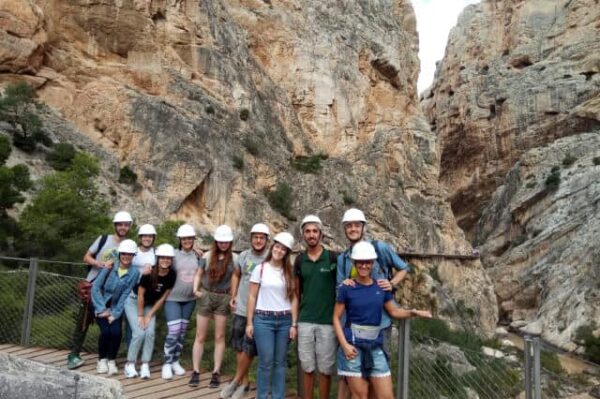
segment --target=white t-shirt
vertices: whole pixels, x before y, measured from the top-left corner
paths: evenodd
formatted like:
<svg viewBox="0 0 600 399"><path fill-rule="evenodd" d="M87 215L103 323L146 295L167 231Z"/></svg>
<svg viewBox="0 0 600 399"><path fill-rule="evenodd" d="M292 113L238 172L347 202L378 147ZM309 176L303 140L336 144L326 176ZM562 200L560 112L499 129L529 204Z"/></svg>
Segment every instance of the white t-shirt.
<svg viewBox="0 0 600 399"><path fill-rule="evenodd" d="M263 270L261 279L261 265L257 265L254 269L250 278L250 282L256 283L260 284L256 307L257 310L272 311L282 311L291 310L291 302L287 297L287 293L284 276L282 268L275 268L269 263L264 263L262 267Z"/></svg>
<svg viewBox="0 0 600 399"><path fill-rule="evenodd" d="M150 248L147 252L142 252L138 247L138 251L132 260L132 265L138 268L138 270L140 273L140 279L145 268L145 264L149 264L153 267L156 263L156 259L154 251L154 248Z"/></svg>

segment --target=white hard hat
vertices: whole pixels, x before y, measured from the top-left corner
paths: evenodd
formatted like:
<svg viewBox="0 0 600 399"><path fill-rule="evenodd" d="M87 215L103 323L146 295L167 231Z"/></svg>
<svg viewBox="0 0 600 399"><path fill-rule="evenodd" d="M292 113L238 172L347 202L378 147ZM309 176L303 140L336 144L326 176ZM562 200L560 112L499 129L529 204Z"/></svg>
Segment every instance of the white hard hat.
<svg viewBox="0 0 600 399"><path fill-rule="evenodd" d="M138 236L141 235L156 235L157 233L153 225L149 224L143 224L138 230Z"/></svg>
<svg viewBox="0 0 600 399"><path fill-rule="evenodd" d="M283 245L289 249L291 250L292 249L294 244L294 240L293 236L289 233L287 232L281 232L276 235L273 240Z"/></svg>
<svg viewBox="0 0 600 399"><path fill-rule="evenodd" d="M361 241L357 243L352 247L351 258L353 260L373 260L377 259L377 254L373 245L366 241Z"/></svg>
<svg viewBox="0 0 600 399"><path fill-rule="evenodd" d="M175 255L174 248L172 245L168 244L162 244L157 247L155 254L156 256L169 257L174 257Z"/></svg>
<svg viewBox="0 0 600 399"><path fill-rule="evenodd" d="M319 217L315 215L309 215L305 216L300 225L301 231L303 231L304 226L309 223L314 223L318 225L319 230L322 230L322 223Z"/></svg>
<svg viewBox="0 0 600 399"><path fill-rule="evenodd" d="M180 238L183 237L195 237L196 233L194 227L188 224L183 224L178 228L176 236Z"/></svg>
<svg viewBox="0 0 600 399"><path fill-rule="evenodd" d="M118 248L118 252L121 253L135 254L137 251L138 247L136 243L132 240L130 239L126 239L119 244Z"/></svg>
<svg viewBox="0 0 600 399"><path fill-rule="evenodd" d="M113 223L131 223L134 221L133 220L129 212L123 211L119 211L114 215L113 219Z"/></svg>
<svg viewBox="0 0 600 399"><path fill-rule="evenodd" d="M251 229L251 234L254 233L259 233L264 234L268 236L270 236L270 231L268 226L262 223L256 223Z"/></svg>
<svg viewBox="0 0 600 399"><path fill-rule="evenodd" d="M234 237L233 238L233 233L231 228L229 226L225 225L221 225L217 227L213 236L215 241L220 242L232 242Z"/></svg>
<svg viewBox="0 0 600 399"><path fill-rule="evenodd" d="M350 222L361 222L366 223L367 221L364 214L361 210L354 208L350 209L349 209L345 212L343 216L342 223L343 224Z"/></svg>

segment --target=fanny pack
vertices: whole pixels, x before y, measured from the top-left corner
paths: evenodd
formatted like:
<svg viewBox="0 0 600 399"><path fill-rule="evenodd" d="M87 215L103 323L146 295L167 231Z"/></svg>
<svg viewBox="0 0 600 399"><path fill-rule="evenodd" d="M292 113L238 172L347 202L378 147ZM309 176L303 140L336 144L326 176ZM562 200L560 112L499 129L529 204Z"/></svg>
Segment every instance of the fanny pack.
<svg viewBox="0 0 600 399"><path fill-rule="evenodd" d="M351 331L353 340L357 339L366 340L376 340L378 337L381 330L379 326L364 326L352 323L350 326Z"/></svg>

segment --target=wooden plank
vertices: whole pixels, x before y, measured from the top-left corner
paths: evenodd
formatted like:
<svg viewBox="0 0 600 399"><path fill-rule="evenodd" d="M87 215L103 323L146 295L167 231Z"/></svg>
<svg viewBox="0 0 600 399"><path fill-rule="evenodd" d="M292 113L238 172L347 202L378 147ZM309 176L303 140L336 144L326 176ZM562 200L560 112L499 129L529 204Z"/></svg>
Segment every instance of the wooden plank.
<svg viewBox="0 0 600 399"><path fill-rule="evenodd" d="M189 387L187 384L190 376L183 376L176 379L170 380L170 381L159 386L154 386L145 388L139 387L141 389L136 389L131 392L126 391L127 397L131 399L138 397L152 398L153 399L174 397L174 395L192 391L197 392L199 388ZM209 376L207 375L204 377L201 376L200 382L201 384L209 382Z"/></svg>
<svg viewBox="0 0 600 399"><path fill-rule="evenodd" d="M40 350L40 348L36 347L24 347L17 351L11 352L12 355L27 358L25 357L29 354Z"/></svg>
<svg viewBox="0 0 600 399"><path fill-rule="evenodd" d="M2 352L7 353L11 353L11 354L15 352L19 351L23 349L24 348L18 345L13 345L6 348L3 348Z"/></svg>
<svg viewBox="0 0 600 399"><path fill-rule="evenodd" d="M40 356L33 359L31 359L46 364L50 364L54 361L58 361L59 360L63 361L66 366L67 357L68 353L65 352L67 351L61 351L53 350L55 351Z"/></svg>
<svg viewBox="0 0 600 399"><path fill-rule="evenodd" d="M5 351L3 350L6 349L16 346L13 344L0 344L0 352L1 352Z"/></svg>
<svg viewBox="0 0 600 399"><path fill-rule="evenodd" d="M29 353L23 356L24 357L30 360L33 360L43 356L51 354L56 353L56 349L43 349L41 348L35 352Z"/></svg>

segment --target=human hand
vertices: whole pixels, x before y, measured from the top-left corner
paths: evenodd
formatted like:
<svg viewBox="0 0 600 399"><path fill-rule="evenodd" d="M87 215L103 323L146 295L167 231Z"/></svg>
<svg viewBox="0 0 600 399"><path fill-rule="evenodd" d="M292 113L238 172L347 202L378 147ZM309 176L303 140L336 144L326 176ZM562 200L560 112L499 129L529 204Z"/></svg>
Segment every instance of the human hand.
<svg viewBox="0 0 600 399"><path fill-rule="evenodd" d="M342 284L348 286L355 287L356 285L355 281L352 279L346 279L342 281Z"/></svg>
<svg viewBox="0 0 600 399"><path fill-rule="evenodd" d="M246 326L246 335L251 339L253 339L253 326L250 324Z"/></svg>
<svg viewBox="0 0 600 399"><path fill-rule="evenodd" d="M291 340L295 340L297 336L297 327L293 326L291 326L289 332L289 339Z"/></svg>
<svg viewBox="0 0 600 399"><path fill-rule="evenodd" d="M385 291L392 291L393 287L393 286L389 280L385 279L378 279L377 282L378 286Z"/></svg>
<svg viewBox="0 0 600 399"><path fill-rule="evenodd" d="M138 323L140 327L140 328L145 329L146 327L145 318L142 316L138 316Z"/></svg>
<svg viewBox="0 0 600 399"><path fill-rule="evenodd" d="M142 275L149 275L151 273L152 269L152 265L148 264L145 264L144 267L144 271L143 269Z"/></svg>
<svg viewBox="0 0 600 399"><path fill-rule="evenodd" d="M115 321L115 317L111 315L109 316L108 317L108 323L111 324Z"/></svg>
<svg viewBox="0 0 600 399"><path fill-rule="evenodd" d="M430 311L426 310L418 310L414 309L410 312L412 312L412 314L418 317L425 318L432 318L432 314Z"/></svg>
<svg viewBox="0 0 600 399"><path fill-rule="evenodd" d="M96 315L97 318L106 318L110 316L110 311L108 310L104 310Z"/></svg>
<svg viewBox="0 0 600 399"><path fill-rule="evenodd" d="M237 302L235 297L231 297L230 302L229 300L229 305L232 310L235 310L236 308Z"/></svg>
<svg viewBox="0 0 600 399"><path fill-rule="evenodd" d="M194 290L193 294L198 298L202 297L203 293L203 291L201 290Z"/></svg>
<svg viewBox="0 0 600 399"><path fill-rule="evenodd" d="M354 359L357 355L358 353L357 349L353 346L349 344L347 344L342 347L342 348L344 352L346 359L350 360Z"/></svg>

